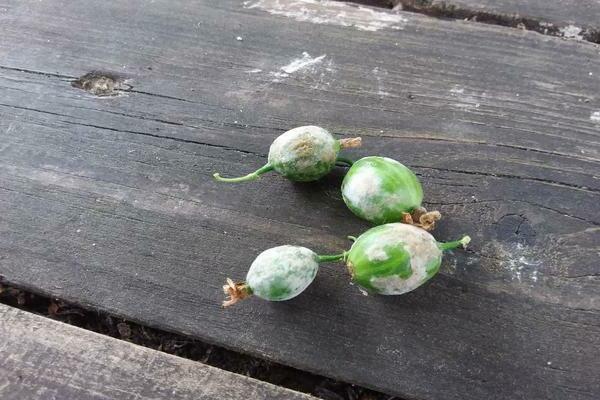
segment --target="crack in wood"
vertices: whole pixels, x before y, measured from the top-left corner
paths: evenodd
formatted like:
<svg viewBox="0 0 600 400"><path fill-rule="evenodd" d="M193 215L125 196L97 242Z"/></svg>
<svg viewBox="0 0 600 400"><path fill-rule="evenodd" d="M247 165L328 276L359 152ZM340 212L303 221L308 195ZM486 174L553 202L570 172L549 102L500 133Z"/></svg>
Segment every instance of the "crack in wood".
<svg viewBox="0 0 600 400"><path fill-rule="evenodd" d="M0 70L3 70L19 72L37 75L41 75L43 76L57 78L73 80L77 79L77 77L62 74L31 70L22 68L10 67L4 66L0 66Z"/></svg>
<svg viewBox="0 0 600 400"><path fill-rule="evenodd" d="M265 155L245 150L234 148L227 146L214 144L188 139L179 138L165 135L154 134L147 132L118 129L99 125L63 120L59 120L60 122L72 125L83 126L106 130L123 133L128 133L151 137L175 141L178 142L205 146L224 149L225 150L245 154L249 154L264 158ZM69 118L73 118L73 116L27 107L11 105L0 103L0 105L5 107L30 111Z"/></svg>
<svg viewBox="0 0 600 400"><path fill-rule="evenodd" d="M150 92L133 89L119 89L120 92L127 93L137 93L159 98L174 100L185 102L193 104L202 104L189 100L190 99L181 98L173 96L166 95L153 93Z"/></svg>
<svg viewBox="0 0 600 400"><path fill-rule="evenodd" d="M589 224L596 226L600 226L600 222L596 222L585 218L570 214L560 210L549 207L533 202L525 200L511 199L491 199L487 200L480 200L465 202L438 202L426 201L423 203L427 205L444 206L448 206L457 205L466 206L476 204L494 203L501 202L512 202L525 203L535 207L537 207L571 218L576 219Z"/></svg>
<svg viewBox="0 0 600 400"><path fill-rule="evenodd" d="M593 193L600 193L600 190L594 189L588 187L556 181L547 179L531 177L525 177L513 174L497 173L490 173L478 171L457 170L448 168L434 167L430 166L416 165L412 164L411 167L425 169L431 169L446 172L466 174L469 175L486 176L504 178L538 182L583 191Z"/></svg>
<svg viewBox="0 0 600 400"><path fill-rule="evenodd" d="M367 133L361 133L361 136L370 137L381 137L397 139L424 140L422 141L437 141L458 144L469 144L482 145L490 147L497 147L513 149L550 155L588 162L596 162L600 163L600 159L597 159L589 157L585 157L553 151L531 148L530 147L498 143L491 143L486 141L468 140L458 140L450 138L444 138L416 136L375 134L376 135L370 135Z"/></svg>
<svg viewBox="0 0 600 400"><path fill-rule="evenodd" d="M175 141L178 142L205 146L224 149L225 150L245 154L249 154L265 158L265 156L261 154L235 148L228 146L220 145L193 140L180 138L164 135L155 134L147 132L120 129L91 124L81 123L64 120L59 121L68 124L89 127L123 133L128 133L145 136Z"/></svg>

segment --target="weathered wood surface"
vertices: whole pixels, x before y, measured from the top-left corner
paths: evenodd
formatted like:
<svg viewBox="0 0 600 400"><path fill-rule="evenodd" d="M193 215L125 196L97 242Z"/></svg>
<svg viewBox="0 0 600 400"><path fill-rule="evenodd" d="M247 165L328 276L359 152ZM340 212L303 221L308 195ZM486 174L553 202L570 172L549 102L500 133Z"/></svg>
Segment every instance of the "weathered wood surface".
<svg viewBox="0 0 600 400"><path fill-rule="evenodd" d="M18 400L59 399L63 400L154 399L244 399L280 399L309 400L313 397L240 375L105 336L0 304L0 397L4 400Z"/></svg>
<svg viewBox="0 0 600 400"><path fill-rule="evenodd" d="M576 28L591 28L600 30L600 0L433 0L429 1L415 0L392 0L393 4L404 4L421 7L452 6L465 10L510 16L517 16L535 19L543 23L551 23L563 28L571 26L567 34L574 33Z"/></svg>
<svg viewBox="0 0 600 400"><path fill-rule="evenodd" d="M0 24L0 114L0 274L13 283L283 363L399 395L427 399L594 399L600 392L599 266L600 218L599 142L600 132L600 68L598 46L508 28L438 20L410 13L388 14L334 3L306 4L301 14L297 2L182 1L134 1L53 3L4 0ZM446 216L434 234L443 241L467 232L474 238L470 250L447 255L440 275L426 287L400 297L364 297L349 281L342 266L324 266L308 291L292 301L272 305L254 298L226 311L220 308L225 277L243 278L252 258L268 247L288 243L307 246L319 252L337 252L349 246L344 236L361 232L369 226L353 217L341 201L338 188L342 171L314 184L296 185L272 174L250 184L228 185L213 182L210 173L241 174L262 165L270 142L287 128L310 123L325 126L339 135L363 135L364 147L352 155L389 155L411 166L423 180L428 207L438 207ZM119 96L99 98L71 86L72 79L95 69L114 71L130 79Z"/></svg>

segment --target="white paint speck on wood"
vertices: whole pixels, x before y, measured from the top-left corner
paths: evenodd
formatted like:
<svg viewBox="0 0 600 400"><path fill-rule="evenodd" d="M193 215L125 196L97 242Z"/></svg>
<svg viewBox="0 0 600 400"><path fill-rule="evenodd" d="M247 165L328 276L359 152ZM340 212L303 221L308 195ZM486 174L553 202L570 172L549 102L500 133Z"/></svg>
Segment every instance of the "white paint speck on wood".
<svg viewBox="0 0 600 400"><path fill-rule="evenodd" d="M326 53L317 57L313 57L307 52L303 52L301 56L293 59L287 64L279 68L278 70L270 72L269 74L274 77L273 82L280 82L294 73L302 72L304 74L313 74L317 75L321 70L321 72L317 79L319 80L317 87L321 83L328 84L325 81L325 73L334 73L333 64L330 59L325 68L321 65L323 60L326 58Z"/></svg>
<svg viewBox="0 0 600 400"><path fill-rule="evenodd" d="M561 33L563 37L581 40L583 39L582 32L582 28L573 25L570 25L560 28L560 33Z"/></svg>
<svg viewBox="0 0 600 400"><path fill-rule="evenodd" d="M350 4L343 2L324 0L255 0L244 2L244 7L250 9L262 9L272 14L285 16L300 21L304 21L319 24L345 26L367 31L375 31L386 28L398 30L403 28L407 22L406 18L393 12L379 10L367 7Z"/></svg>
<svg viewBox="0 0 600 400"><path fill-rule="evenodd" d="M288 74L291 74L299 70L307 68L313 65L321 62L326 56L325 54L318 57L312 58L307 52L303 52L302 57L294 60L285 66L281 67L281 70Z"/></svg>

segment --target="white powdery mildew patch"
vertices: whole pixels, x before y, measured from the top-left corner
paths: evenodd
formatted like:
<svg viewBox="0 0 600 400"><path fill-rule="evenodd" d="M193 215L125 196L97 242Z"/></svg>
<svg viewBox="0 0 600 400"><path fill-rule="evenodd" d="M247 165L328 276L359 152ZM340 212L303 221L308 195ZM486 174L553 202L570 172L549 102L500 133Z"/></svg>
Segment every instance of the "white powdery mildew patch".
<svg viewBox="0 0 600 400"><path fill-rule="evenodd" d="M375 262L380 261L385 261L389 259L389 257L385 251L383 247L387 244L380 242L370 247L366 250L366 254L369 261Z"/></svg>
<svg viewBox="0 0 600 400"><path fill-rule="evenodd" d="M590 115L590 119L591 121L600 123L600 111L595 111Z"/></svg>
<svg viewBox="0 0 600 400"><path fill-rule="evenodd" d="M413 290L420 286L427 278L427 274L426 267L433 262L441 259L442 253L433 237L425 231L419 228L409 225L399 223L389 224L389 230L379 238L379 242L382 246L397 244L400 240L404 245L406 250L410 256L412 275L406 279L401 278L397 276L374 278L370 280L372 286L378 289L381 293L388 294L402 294Z"/></svg>
<svg viewBox="0 0 600 400"><path fill-rule="evenodd" d="M244 7L249 9L256 8L264 10L272 14L285 16L296 19L298 21L305 21L317 24L323 24L353 27L360 30L369 31L376 31L385 28L398 30L403 28L408 20L401 15L390 12L379 11L371 8L361 6L357 6L341 2L325 0L258 0L244 2Z"/></svg>
<svg viewBox="0 0 600 400"><path fill-rule="evenodd" d="M583 39L582 30L582 28L573 25L569 25L559 29L560 32L563 37L567 38L571 38L581 40Z"/></svg>
<svg viewBox="0 0 600 400"><path fill-rule="evenodd" d="M381 209L372 199L381 192L381 179L377 171L373 168L363 167L354 175L349 183L344 186L343 191L343 196L353 205L357 208L363 211L364 217L368 219L373 219L379 216Z"/></svg>

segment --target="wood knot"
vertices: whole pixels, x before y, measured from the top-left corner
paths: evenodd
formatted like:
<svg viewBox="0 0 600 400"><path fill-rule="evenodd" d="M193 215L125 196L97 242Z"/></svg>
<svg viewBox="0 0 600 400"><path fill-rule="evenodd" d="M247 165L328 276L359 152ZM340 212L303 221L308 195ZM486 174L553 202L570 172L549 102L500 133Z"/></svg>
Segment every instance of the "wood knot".
<svg viewBox="0 0 600 400"><path fill-rule="evenodd" d="M105 96L113 96L121 94L124 91L131 89L130 85L125 84L125 78L113 73L93 71L84 75L72 82L72 86L76 88L81 89L96 96L104 97Z"/></svg>
<svg viewBox="0 0 600 400"><path fill-rule="evenodd" d="M516 242L529 245L535 244L537 235L534 229L526 215L522 213L510 213L505 214L496 221L492 223L494 230L494 235L499 241Z"/></svg>

